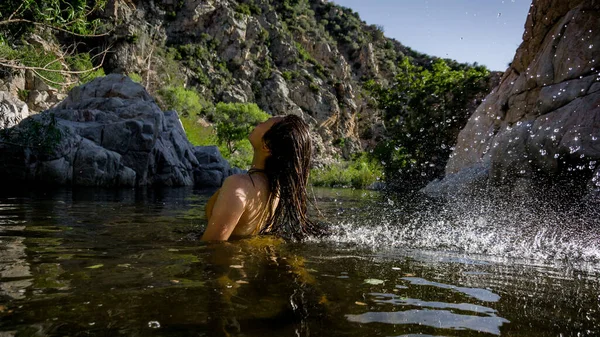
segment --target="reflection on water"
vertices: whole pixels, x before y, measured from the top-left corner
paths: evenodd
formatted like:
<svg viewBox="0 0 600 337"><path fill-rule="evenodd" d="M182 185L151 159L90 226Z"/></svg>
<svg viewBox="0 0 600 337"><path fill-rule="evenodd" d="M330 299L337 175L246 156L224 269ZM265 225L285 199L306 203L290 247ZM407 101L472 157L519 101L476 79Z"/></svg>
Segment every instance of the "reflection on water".
<svg viewBox="0 0 600 337"><path fill-rule="evenodd" d="M491 292L491 291L484 289L463 287L459 287L451 285L435 282L428 281L424 279L420 278L412 277L405 277L402 279L408 281L414 285L421 285L438 287L444 289L451 289L458 292L463 293L478 300L482 301L497 302L500 298L500 296Z"/></svg>
<svg viewBox="0 0 600 337"><path fill-rule="evenodd" d="M335 237L301 244L290 244L268 237L255 238L208 246L197 240L205 224L203 210L208 194L188 189L166 189L141 191L62 190L51 193L17 193L0 195L0 336L55 336L73 335L152 336L496 336L595 336L599 334L600 305L598 271L565 263L560 265L521 259L497 259L489 256L427 246L423 249L389 245L389 238L368 246ZM373 192L345 190L316 190L321 210L337 228L350 223L355 234L373 238L378 237L380 228L372 222L381 216L379 195Z"/></svg>
<svg viewBox="0 0 600 337"><path fill-rule="evenodd" d="M449 311L439 310L422 309L420 310L408 310L396 312L369 312L358 315L347 315L348 320L352 322L363 323L371 323L376 322L396 325L409 324L414 324L423 325L440 329L470 330L500 335L500 326L504 323L509 321L499 317L484 317L468 315L455 314Z"/></svg>

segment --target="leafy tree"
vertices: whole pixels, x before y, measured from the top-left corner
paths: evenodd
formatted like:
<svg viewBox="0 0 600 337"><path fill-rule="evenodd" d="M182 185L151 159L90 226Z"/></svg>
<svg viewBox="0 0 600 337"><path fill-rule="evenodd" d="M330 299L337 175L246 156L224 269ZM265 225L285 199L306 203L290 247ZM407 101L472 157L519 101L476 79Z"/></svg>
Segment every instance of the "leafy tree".
<svg viewBox="0 0 600 337"><path fill-rule="evenodd" d="M204 109L211 105L194 90L187 89L182 86L168 86L158 91L158 95L161 100L162 106L166 109L176 111L185 117L193 117L198 116L202 113Z"/></svg>
<svg viewBox="0 0 600 337"><path fill-rule="evenodd" d="M103 36L107 33L98 33L102 23L100 19L90 20L89 17L94 13L104 8L106 4L106 0L87 1L88 0L3 0L0 4L0 37L5 40L11 37L16 40L34 26L41 26L55 30L64 32L76 36L86 37L93 36Z"/></svg>
<svg viewBox="0 0 600 337"><path fill-rule="evenodd" d="M246 139L253 127L257 124L269 118L271 116L263 111L254 103L218 103L213 117L217 131L217 137L220 143L226 145L230 155L238 150L240 142Z"/></svg>
<svg viewBox="0 0 600 337"><path fill-rule="evenodd" d="M110 34L104 30L106 25L99 19L92 19L93 15L104 8L106 0L95 1L79 0L2 0L0 4L0 68L16 70L30 70L49 84L55 86L67 86L78 81L66 83L65 76L74 76L85 81L98 75L109 47L93 56L85 55L78 57L76 53L84 39L101 37ZM37 48L22 44L21 39L31 33L35 27L49 29L70 36L72 44L55 54L51 54Z"/></svg>
<svg viewBox="0 0 600 337"><path fill-rule="evenodd" d="M414 65L407 57L399 63L399 70L391 86L384 87L372 81L367 82L367 88L377 97L379 105L384 111L384 118L388 132L389 141L380 143L375 151L380 160L385 163L386 177L393 179L407 179L418 184L426 182L443 174L444 167L460 130L464 127L470 115L469 105L482 93L487 89L488 70L482 66L475 67L451 68L445 60L439 59L433 62L430 69Z"/></svg>

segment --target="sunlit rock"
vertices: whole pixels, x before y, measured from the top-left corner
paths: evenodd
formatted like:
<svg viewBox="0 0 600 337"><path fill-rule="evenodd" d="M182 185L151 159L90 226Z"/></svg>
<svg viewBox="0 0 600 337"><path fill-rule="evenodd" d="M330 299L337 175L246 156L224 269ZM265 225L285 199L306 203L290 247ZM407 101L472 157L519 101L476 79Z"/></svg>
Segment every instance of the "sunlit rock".
<svg viewBox="0 0 600 337"><path fill-rule="evenodd" d="M447 185L455 174L484 163L489 163L488 177L491 182L504 185L514 184L524 178L549 182L559 178L563 181L570 181L583 188L590 183L600 157L600 144L597 140L600 136L600 30L600 19L597 14L600 4L583 1L535 0L526 22L523 42L516 52L515 58L505 73L500 84L478 108L459 135L455 150L446 167Z"/></svg>
<svg viewBox="0 0 600 337"><path fill-rule="evenodd" d="M8 92L4 91L0 91L0 129L8 128L13 126L17 124L29 115L29 110L27 105L23 102L16 98Z"/></svg>

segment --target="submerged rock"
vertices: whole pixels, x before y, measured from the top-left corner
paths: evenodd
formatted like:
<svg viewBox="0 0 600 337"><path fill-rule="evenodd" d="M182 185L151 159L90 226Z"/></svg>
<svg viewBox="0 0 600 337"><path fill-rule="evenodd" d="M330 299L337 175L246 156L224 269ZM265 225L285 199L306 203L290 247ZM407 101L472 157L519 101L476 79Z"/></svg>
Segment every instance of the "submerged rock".
<svg viewBox="0 0 600 337"><path fill-rule="evenodd" d="M0 145L0 179L9 182L33 182L49 184L84 186L142 186L146 185L185 186L193 185L217 187L230 172L229 164L217 152L203 157L200 153L208 153L192 146L189 142L176 112L172 111L162 112L142 86L121 75L113 74L73 89L65 100L52 109L28 118L15 127L4 130L1 136L4 140ZM198 158L208 158L209 163L200 164ZM212 171L219 172L221 176L216 176Z"/></svg>
<svg viewBox="0 0 600 337"><path fill-rule="evenodd" d="M600 188L596 164L600 161L600 56L600 31L599 3L586 1L535 0L527 20L522 43L499 85L478 108L459 135L456 147L446 167L446 179L434 182L424 191L443 190L457 190L484 176L494 185L513 186L516 190L525 181L555 184L559 181L577 189L593 191ZM484 166L488 168L472 176L475 168Z"/></svg>

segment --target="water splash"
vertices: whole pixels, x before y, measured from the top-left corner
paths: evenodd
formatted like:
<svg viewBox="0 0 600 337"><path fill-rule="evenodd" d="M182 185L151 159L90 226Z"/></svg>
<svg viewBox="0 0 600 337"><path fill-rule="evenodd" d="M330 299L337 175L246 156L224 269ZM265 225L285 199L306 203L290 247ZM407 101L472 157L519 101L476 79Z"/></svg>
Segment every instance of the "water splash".
<svg viewBox="0 0 600 337"><path fill-rule="evenodd" d="M352 217L352 220L341 220L333 226L333 235L325 240L337 243L358 245L375 250L390 249L421 249L482 255L502 259L520 259L540 261L555 264L566 263L585 266L600 271L600 221L595 207L591 207L585 212L567 212L548 206L537 206L532 204L490 200L453 201L441 207L425 206L414 212L406 212L400 209L379 209L375 207L368 211L369 216Z"/></svg>

